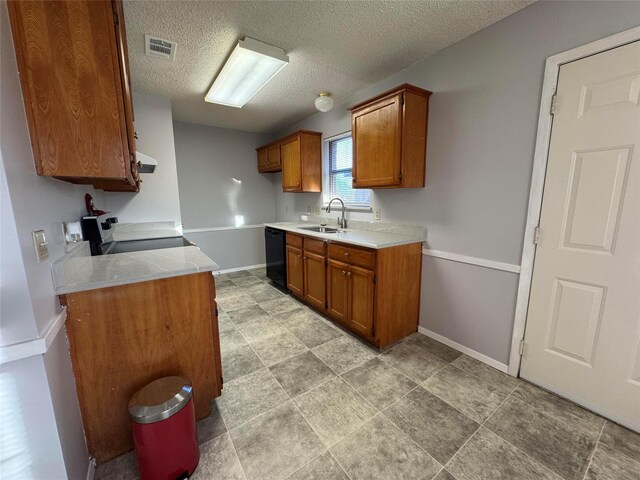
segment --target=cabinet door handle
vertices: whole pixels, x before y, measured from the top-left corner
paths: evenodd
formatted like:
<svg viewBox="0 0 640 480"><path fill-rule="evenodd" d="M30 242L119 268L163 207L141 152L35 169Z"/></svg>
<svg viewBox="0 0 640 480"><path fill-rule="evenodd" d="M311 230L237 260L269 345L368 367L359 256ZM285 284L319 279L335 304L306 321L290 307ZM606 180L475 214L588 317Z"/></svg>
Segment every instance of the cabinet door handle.
<svg viewBox="0 0 640 480"><path fill-rule="evenodd" d="M349 255L349 252L344 252L344 256L347 257L349 257L350 253Z"/></svg>
<svg viewBox="0 0 640 480"><path fill-rule="evenodd" d="M346 274L346 271L342 270L341 274L342 272L342 275L344 275Z"/></svg>
<svg viewBox="0 0 640 480"><path fill-rule="evenodd" d="M347 272L347 276L349 276L349 277L353 274L351 272Z"/></svg>

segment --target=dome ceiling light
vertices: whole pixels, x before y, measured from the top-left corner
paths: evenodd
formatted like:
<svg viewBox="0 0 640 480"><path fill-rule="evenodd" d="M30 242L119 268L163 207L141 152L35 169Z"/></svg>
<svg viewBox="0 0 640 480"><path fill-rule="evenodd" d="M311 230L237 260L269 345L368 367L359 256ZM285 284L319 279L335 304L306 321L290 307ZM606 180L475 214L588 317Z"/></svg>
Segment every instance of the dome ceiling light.
<svg viewBox="0 0 640 480"><path fill-rule="evenodd" d="M331 110L334 105L334 101L331 97L329 92L320 92L318 96L314 101L316 109L323 113Z"/></svg>

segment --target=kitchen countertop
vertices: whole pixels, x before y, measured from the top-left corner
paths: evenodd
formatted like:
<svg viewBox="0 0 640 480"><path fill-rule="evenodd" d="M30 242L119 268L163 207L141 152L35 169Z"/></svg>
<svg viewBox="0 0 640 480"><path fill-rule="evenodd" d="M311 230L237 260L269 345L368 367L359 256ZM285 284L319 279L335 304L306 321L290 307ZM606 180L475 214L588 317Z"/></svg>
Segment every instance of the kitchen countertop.
<svg viewBox="0 0 640 480"><path fill-rule="evenodd" d="M219 266L199 249L195 246L178 247L98 256L90 256L89 242L83 242L71 252L53 263L52 270L55 294L64 294L172 277L208 271L212 272L219 270Z"/></svg>
<svg viewBox="0 0 640 480"><path fill-rule="evenodd" d="M341 229L336 233L323 233L306 230L300 227L309 227L318 225L298 222L277 222L275 223L264 223L265 226L271 227L311 237L364 247L378 249L414 243L419 243L425 241L424 235L410 234L406 235L369 230L349 229Z"/></svg>

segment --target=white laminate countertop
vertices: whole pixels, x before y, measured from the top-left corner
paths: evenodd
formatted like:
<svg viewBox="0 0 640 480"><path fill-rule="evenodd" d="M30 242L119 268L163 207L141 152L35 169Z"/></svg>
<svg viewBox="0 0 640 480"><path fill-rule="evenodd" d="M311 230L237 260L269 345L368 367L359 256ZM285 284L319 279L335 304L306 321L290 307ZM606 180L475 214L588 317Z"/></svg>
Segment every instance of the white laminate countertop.
<svg viewBox="0 0 640 480"><path fill-rule="evenodd" d="M317 225L298 222L277 222L275 223L266 223L265 226L325 240L331 240L342 243L376 249L380 249L395 246L421 242L425 241L424 235L407 235L367 230L349 229L341 229L336 233L323 233L306 230L301 227L312 227Z"/></svg>
<svg viewBox="0 0 640 480"><path fill-rule="evenodd" d="M64 294L172 277L208 271L212 272L219 270L219 266L196 246L189 246L95 256L90 255L88 242L84 242L70 253L53 263L52 270L55 294Z"/></svg>

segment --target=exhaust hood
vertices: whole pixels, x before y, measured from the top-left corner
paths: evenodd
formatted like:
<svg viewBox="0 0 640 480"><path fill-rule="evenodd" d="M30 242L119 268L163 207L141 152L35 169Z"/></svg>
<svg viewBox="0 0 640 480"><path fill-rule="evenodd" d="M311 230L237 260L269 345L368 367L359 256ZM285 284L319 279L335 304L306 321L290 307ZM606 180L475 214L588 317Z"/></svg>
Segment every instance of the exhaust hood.
<svg viewBox="0 0 640 480"><path fill-rule="evenodd" d="M153 173L158 163L156 159L153 158L138 151L136 151L136 156L138 168L138 173Z"/></svg>

